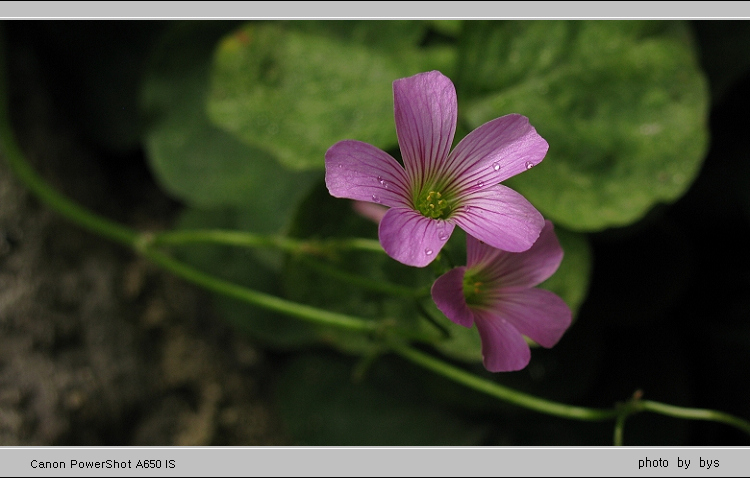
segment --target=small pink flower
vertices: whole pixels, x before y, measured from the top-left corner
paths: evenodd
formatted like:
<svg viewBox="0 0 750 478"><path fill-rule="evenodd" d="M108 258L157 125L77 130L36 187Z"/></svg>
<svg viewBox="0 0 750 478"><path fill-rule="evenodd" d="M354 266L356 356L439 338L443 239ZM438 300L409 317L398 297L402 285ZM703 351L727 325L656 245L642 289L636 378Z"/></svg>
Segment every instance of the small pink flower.
<svg viewBox="0 0 750 478"><path fill-rule="evenodd" d="M467 234L467 265L453 269L438 278L432 286L432 296L438 308L453 322L466 327L476 324L481 339L484 367L493 372L522 370L530 362L530 349L523 335L548 348L556 344L571 323L572 317L571 311L563 300L552 292L534 287L548 278L558 269L563 257L563 252L550 221L546 221L539 238L529 250L519 253L512 253L491 247Z"/></svg>
<svg viewBox="0 0 750 478"><path fill-rule="evenodd" d="M549 147L524 116L514 114L501 117L484 124L469 134L450 152L457 123L457 100L454 84L437 70L394 81L393 86L396 130L404 164L404 168L387 153L367 143L351 140L339 141L325 153L326 184L332 196L380 204L390 207L379 225L379 239L387 255L407 265L424 267L434 259L447 241L456 225L493 247L515 252L527 250L534 244L544 224L542 215L520 194L499 183L541 162Z"/></svg>

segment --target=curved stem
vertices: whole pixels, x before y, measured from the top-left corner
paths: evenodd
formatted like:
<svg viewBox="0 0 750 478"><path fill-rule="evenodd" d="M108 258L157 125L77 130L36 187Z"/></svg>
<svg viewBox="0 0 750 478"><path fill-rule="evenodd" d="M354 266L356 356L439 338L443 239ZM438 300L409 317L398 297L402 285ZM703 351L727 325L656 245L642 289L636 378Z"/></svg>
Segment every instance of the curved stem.
<svg viewBox="0 0 750 478"><path fill-rule="evenodd" d="M362 332L376 332L382 329L383 325L379 322L320 309L290 301L251 289L211 276L189 266L157 250L147 248L139 250L144 256L161 267L186 280L212 291L247 302L271 310L289 315L309 322Z"/></svg>
<svg viewBox="0 0 750 478"><path fill-rule="evenodd" d="M406 345L393 343L390 348L399 355L438 374L471 388L507 402L524 408L546 414L565 418L588 421L601 421L613 419L617 416L618 411L614 409L597 409L568 405L544 399L515 390L485 379L478 377Z"/></svg>
<svg viewBox="0 0 750 478"><path fill-rule="evenodd" d="M12 170L28 189L32 191L40 201L83 228L126 246L133 247L139 236L137 232L127 227L86 210L76 203L47 186L43 179L24 161L20 161L21 153L10 132L6 121L0 121L0 140L3 146L4 154Z"/></svg>
<svg viewBox="0 0 750 478"><path fill-rule="evenodd" d="M246 247L271 247L294 253L301 252L318 252L318 248L313 244L282 236L266 236L239 231L212 229L204 230L178 230L153 233L149 241L153 246L170 245L179 245L199 243L207 243Z"/></svg>
<svg viewBox="0 0 750 478"><path fill-rule="evenodd" d="M26 187L42 202L82 227L90 231L124 245L133 247L138 236L137 232L116 222L107 219L87 210L50 187L32 168L25 159L16 141L13 133L10 119L8 99L8 87L5 69L7 64L4 45L3 32L0 28L0 144L5 157L11 169Z"/></svg>
<svg viewBox="0 0 750 478"><path fill-rule="evenodd" d="M636 402L636 408L640 411L646 411L683 419L712 421L726 424L732 426L750 434L750 421L739 418L724 412L706 409L687 408L646 400L641 400Z"/></svg>
<svg viewBox="0 0 750 478"><path fill-rule="evenodd" d="M685 408L651 401L641 400L637 397L622 405L611 409L604 409L573 406L544 399L511 389L491 381L480 378L406 345L395 343L391 343L391 350L403 357L436 373L468 387L504 401L527 409L554 416L585 421L603 421L615 419L614 445L622 445L625 420L628 416L645 411L686 419L715 421L732 426L750 434L750 422L726 413L712 410Z"/></svg>

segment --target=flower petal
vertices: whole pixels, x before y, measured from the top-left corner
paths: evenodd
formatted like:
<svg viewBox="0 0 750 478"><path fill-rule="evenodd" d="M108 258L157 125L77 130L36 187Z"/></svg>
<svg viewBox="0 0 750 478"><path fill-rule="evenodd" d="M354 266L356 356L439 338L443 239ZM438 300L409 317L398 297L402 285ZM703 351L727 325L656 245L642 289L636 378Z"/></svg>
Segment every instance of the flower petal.
<svg viewBox="0 0 750 478"><path fill-rule="evenodd" d="M473 315L466 302L463 289L463 283L466 267L457 267L440 276L434 283L431 289L431 294L433 299L439 310L445 314L450 320L457 324L467 327L471 327L474 321Z"/></svg>
<svg viewBox="0 0 750 478"><path fill-rule="evenodd" d="M491 269L495 261L504 254L512 254L489 245L472 236L467 233L467 268L472 269L472 272L479 272L483 273Z"/></svg>
<svg viewBox="0 0 750 478"><path fill-rule="evenodd" d="M458 207L452 219L469 234L493 247L512 252L521 252L529 249L537 239L544 225L544 220L541 214L522 195L503 185L496 185L490 188L470 193L462 198L463 205Z"/></svg>
<svg viewBox="0 0 750 478"><path fill-rule="evenodd" d="M325 163L326 169L325 180L327 188L332 196L370 202L381 203L388 206L400 206L409 204L410 197L407 178L404 170L396 160L383 151L367 143L351 140L345 140L335 144L325 153Z"/></svg>
<svg viewBox="0 0 750 478"><path fill-rule="evenodd" d="M387 254L398 261L410 266L423 267L429 264L434 259L445 244L452 233L454 225L445 221L428 218L411 209L398 207L389 209L381 221L379 227L379 236L380 242Z"/></svg>
<svg viewBox="0 0 750 478"><path fill-rule="evenodd" d="M457 179L450 185L459 193L494 185L531 168L543 160L549 148L548 144L529 123L528 117L516 114L510 114L485 123L466 136L456 147L446 162L446 174Z"/></svg>
<svg viewBox="0 0 750 478"><path fill-rule="evenodd" d="M420 187L429 181L434 180L449 154L455 132L457 120L457 101L455 88L451 80L437 71L432 71L397 80L393 84L395 123L400 148L407 174L413 185Z"/></svg>
<svg viewBox="0 0 750 478"><path fill-rule="evenodd" d="M471 236L467 235L467 267L481 269L489 280L498 281L504 287L534 287L553 275L558 268L563 258L564 253L554 232L554 227L551 221L547 220L538 239L529 250L518 253L512 253L493 248Z"/></svg>
<svg viewBox="0 0 750 478"><path fill-rule="evenodd" d="M481 338L481 346L484 366L491 372L501 372L522 370L529 363L531 354L530 349L520 332L504 319L490 314L485 311L475 311L475 322Z"/></svg>
<svg viewBox="0 0 750 478"><path fill-rule="evenodd" d="M503 290L497 297L496 307L492 313L501 316L511 324L522 334L527 336L544 347L552 347L557 343L572 322L572 314L566 303L555 294L547 290L536 288L520 289Z"/></svg>

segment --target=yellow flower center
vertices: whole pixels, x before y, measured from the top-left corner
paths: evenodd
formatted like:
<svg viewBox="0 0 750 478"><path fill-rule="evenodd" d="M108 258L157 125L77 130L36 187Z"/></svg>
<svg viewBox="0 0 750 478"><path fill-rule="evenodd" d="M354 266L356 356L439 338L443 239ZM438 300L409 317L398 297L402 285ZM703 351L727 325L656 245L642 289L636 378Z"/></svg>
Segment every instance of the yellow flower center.
<svg viewBox="0 0 750 478"><path fill-rule="evenodd" d="M430 191L426 194L421 194L419 198L415 201L415 207L423 216L435 219L445 219L449 217L452 210L453 209L446 198L438 191Z"/></svg>
<svg viewBox="0 0 750 478"><path fill-rule="evenodd" d="M487 288L489 285L492 289L492 285L484 275L470 272L468 270L464 277L463 284L463 291L466 302L470 307L483 307L488 305Z"/></svg>

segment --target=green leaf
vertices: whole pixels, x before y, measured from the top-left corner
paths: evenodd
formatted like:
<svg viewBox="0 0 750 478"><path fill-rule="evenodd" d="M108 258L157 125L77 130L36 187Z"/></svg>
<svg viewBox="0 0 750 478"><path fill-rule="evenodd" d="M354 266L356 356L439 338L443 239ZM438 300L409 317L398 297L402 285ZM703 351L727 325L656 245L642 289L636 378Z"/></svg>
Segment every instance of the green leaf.
<svg viewBox="0 0 750 478"><path fill-rule="evenodd" d="M295 21L283 23L284 28L297 31L305 34L325 37L340 43L360 45L374 51L378 51L390 56L398 57L408 50L416 47L426 35L428 23L423 21L403 20L392 20L388 21L374 20L326 20L322 21Z"/></svg>
<svg viewBox="0 0 750 478"><path fill-rule="evenodd" d="M396 144L393 110L392 82L396 79L414 74L428 67L447 67L454 58L451 48L416 49L424 30L422 22L325 22L249 23L223 40L216 51L208 109L212 121L247 144L272 152L284 165L296 169L323 169L325 151L339 140L354 139L370 143L384 149Z"/></svg>
<svg viewBox="0 0 750 478"><path fill-rule="evenodd" d="M433 28L436 32L451 38L455 38L459 37L463 27L464 20L428 20L429 25Z"/></svg>
<svg viewBox="0 0 750 478"><path fill-rule="evenodd" d="M142 99L143 109L151 121L145 140L151 167L160 183L170 193L192 205L203 208L234 206L246 209L250 215L246 229L261 232L275 232L287 225L293 209L312 182L320 176L319 174L293 172L286 169L270 154L257 147L248 146L210 122L204 110L209 83L209 67L216 42L236 23L218 22L192 22L176 24L164 37L153 58L145 78Z"/></svg>
<svg viewBox="0 0 750 478"><path fill-rule="evenodd" d="M510 113L523 113L550 144L550 151L542 164L530 171L508 180L506 184L522 193L555 223L576 231L595 231L636 222L658 203L674 201L684 193L699 171L707 146L708 93L705 78L700 70L687 28L681 22L532 21L528 22L472 22L467 25L462 43L459 89L469 100L463 103L466 120L472 128L497 117Z"/></svg>

